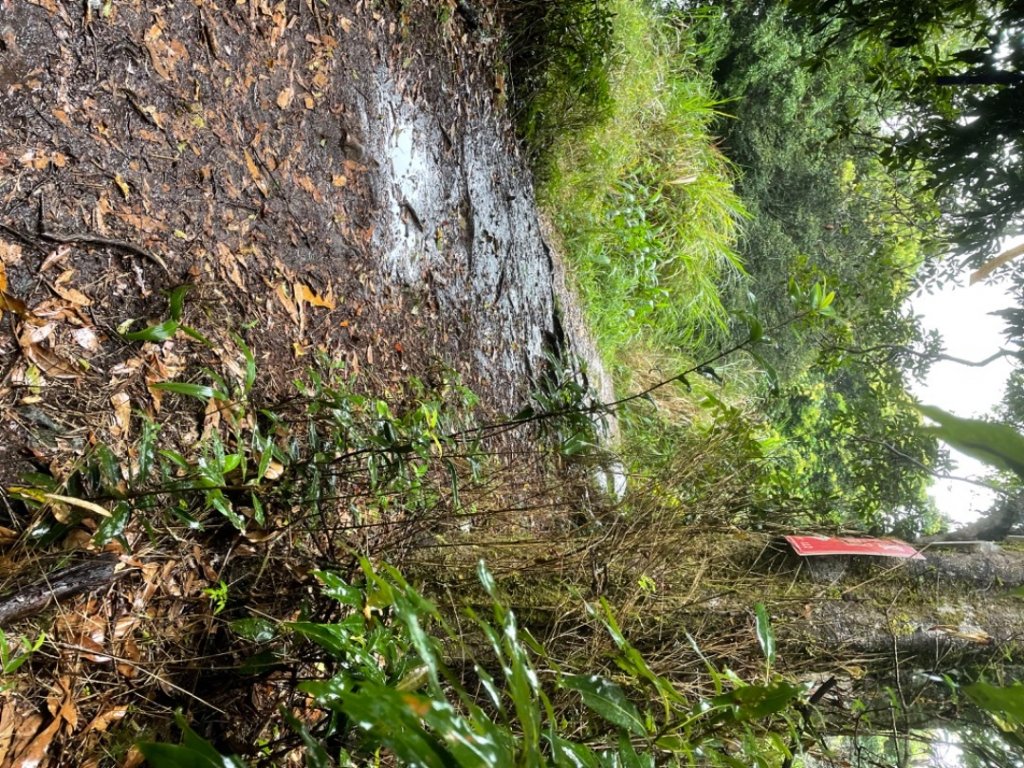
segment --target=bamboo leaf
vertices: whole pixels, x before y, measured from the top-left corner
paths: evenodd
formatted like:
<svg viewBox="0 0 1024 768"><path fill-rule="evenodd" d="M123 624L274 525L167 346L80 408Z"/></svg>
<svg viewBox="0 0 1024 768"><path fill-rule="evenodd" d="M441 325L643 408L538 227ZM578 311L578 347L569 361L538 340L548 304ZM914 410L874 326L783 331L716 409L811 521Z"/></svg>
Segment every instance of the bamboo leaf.
<svg viewBox="0 0 1024 768"><path fill-rule="evenodd" d="M766 608L763 603L759 603L755 606L756 624L756 632L758 640L769 666L773 666L776 659L776 640Z"/></svg>
<svg viewBox="0 0 1024 768"><path fill-rule="evenodd" d="M563 687L579 692L587 706L607 721L636 735L646 735L647 731L642 716L636 707L626 696L625 692L615 683L598 675L574 675L563 678L562 683Z"/></svg>
<svg viewBox="0 0 1024 768"><path fill-rule="evenodd" d="M82 499L50 493L44 493L45 497L49 500L66 504L90 511L103 517L111 517L110 511L95 503Z"/></svg>
<svg viewBox="0 0 1024 768"><path fill-rule="evenodd" d="M1024 479L1024 436L1007 425L957 417L933 406L919 405L917 409L940 426L923 428L927 433L932 434L956 449L979 460L1001 469L1012 471Z"/></svg>
<svg viewBox="0 0 1024 768"><path fill-rule="evenodd" d="M228 400L227 396L223 393L207 385L201 385L183 382L176 382L169 381L165 382L157 382L150 385L153 388L177 394L193 397L206 402L214 398L222 400Z"/></svg>

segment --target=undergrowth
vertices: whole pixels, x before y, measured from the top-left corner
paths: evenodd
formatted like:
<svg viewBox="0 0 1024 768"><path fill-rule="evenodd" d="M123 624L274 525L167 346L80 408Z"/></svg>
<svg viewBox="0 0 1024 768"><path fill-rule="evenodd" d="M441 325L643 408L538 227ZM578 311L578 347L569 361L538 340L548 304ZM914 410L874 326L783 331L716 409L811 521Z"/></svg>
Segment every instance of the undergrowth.
<svg viewBox="0 0 1024 768"><path fill-rule="evenodd" d="M777 764L799 750L799 703L805 690L771 674L775 641L767 614L759 608L757 631L767 662L766 681L750 683L704 659L714 692L706 698L691 699L669 679L655 672L622 632L607 602L590 605L590 617L613 641L617 680L585 669L582 674L560 667L536 638L523 628L500 594L499 585L481 560L476 571L487 600L477 609L464 605L457 629L395 569L362 561L360 578L351 582L327 571L318 574L325 595L339 603L343 615L335 622L288 621L270 629L256 646L312 646L299 655L315 662L296 687L310 698L306 712L282 714L304 743L306 765L322 768L386 762L391 755L401 764L441 768L577 766L738 765L740 753L758 767ZM141 750L155 768L189 765L245 765L240 758L226 758L179 719L184 738L180 744L144 743ZM257 762L282 758L267 749ZM445 652L445 644L461 650L454 655Z"/></svg>
<svg viewBox="0 0 1024 768"><path fill-rule="evenodd" d="M622 367L626 353L655 348L667 350L705 348L725 336L728 316L720 296L723 285L744 273L733 243L745 211L732 186L732 171L708 131L718 111L709 80L697 70L698 51L688 26L663 16L638 0L605 0L598 4L611 19L609 55L595 58L592 65L609 84L600 108L582 112L576 130L558 132L539 140L527 129L525 139L541 154L539 198L560 233L569 266L583 294L586 309L606 361ZM553 65L546 70L545 93L572 92L579 84Z"/></svg>

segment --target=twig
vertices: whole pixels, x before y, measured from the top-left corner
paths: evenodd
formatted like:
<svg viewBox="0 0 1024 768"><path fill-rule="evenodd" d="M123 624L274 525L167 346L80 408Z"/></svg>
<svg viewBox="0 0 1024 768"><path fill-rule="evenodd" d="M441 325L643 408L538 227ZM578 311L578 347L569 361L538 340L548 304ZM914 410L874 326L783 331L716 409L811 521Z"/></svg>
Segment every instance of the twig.
<svg viewBox="0 0 1024 768"><path fill-rule="evenodd" d="M160 267L166 273L170 275L170 271L165 262L160 256L140 247L128 242L89 234L60 234L44 231L39 232L40 239L53 243L64 244L79 244L110 248L141 257Z"/></svg>

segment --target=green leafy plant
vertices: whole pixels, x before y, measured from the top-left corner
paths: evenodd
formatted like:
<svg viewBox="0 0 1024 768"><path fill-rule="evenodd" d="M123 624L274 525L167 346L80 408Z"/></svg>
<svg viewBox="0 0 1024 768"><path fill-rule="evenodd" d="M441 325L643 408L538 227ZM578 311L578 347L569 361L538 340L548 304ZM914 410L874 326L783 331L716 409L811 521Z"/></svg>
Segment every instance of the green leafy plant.
<svg viewBox="0 0 1024 768"><path fill-rule="evenodd" d="M40 633L34 641L24 636L18 636L12 640L0 629L0 678L3 682L0 686L0 692L8 690L12 687L13 683L9 678L17 672L32 656L42 645L45 640L45 633Z"/></svg>
<svg viewBox="0 0 1024 768"><path fill-rule="evenodd" d="M285 718L306 748L308 765L362 764L387 750L402 764L444 767L523 766L679 765L734 765L748 759L765 766L771 754L790 755L781 738L767 738L777 720L792 735L790 712L801 697L802 688L778 679L762 685L748 684L704 659L715 686L715 696L691 702L671 681L655 672L622 634L606 602L591 609L614 641L621 682L601 673L563 671L549 658L544 647L522 627L501 598L497 582L481 561L477 575L489 603L489 617L467 607L462 632L453 631L438 610L389 565L373 566L364 558L359 581L349 581L329 572L317 572L324 593L344 609L340 620L329 623L291 621L280 626L295 642L308 641L324 655L318 666L331 672L298 684L330 716L305 719L287 713ZM146 744L142 751L156 768L165 768L193 751L208 760L211 748L183 726L183 744L161 752ZM458 673L447 664L443 649L450 644L480 650L462 660ZM730 755L723 732L743 743L743 757ZM767 646L772 632L761 622L757 634ZM484 642L482 648L466 634L471 628ZM266 642L275 634L259 630Z"/></svg>

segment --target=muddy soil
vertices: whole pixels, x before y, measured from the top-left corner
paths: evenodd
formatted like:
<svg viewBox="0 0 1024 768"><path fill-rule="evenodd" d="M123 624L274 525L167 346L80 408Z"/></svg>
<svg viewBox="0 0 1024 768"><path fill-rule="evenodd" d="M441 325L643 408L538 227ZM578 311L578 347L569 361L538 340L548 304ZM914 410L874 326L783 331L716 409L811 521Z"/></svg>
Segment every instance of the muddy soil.
<svg viewBox="0 0 1024 768"><path fill-rule="evenodd" d="M245 345L256 355L256 401L271 404L294 394L294 382L318 356L342 361L353 385L383 397L413 376L429 382L442 371L456 371L493 416L517 412L544 371L546 351L594 356L538 221L532 186L504 107L504 71L498 56L501 22L491 4L444 1L180 0L174 2L29 0L0 7L0 498L0 542L5 582L23 570L25 532L35 523L7 493L33 471L58 480L74 472L84 453L102 443L120 457L132 457L143 414L162 423L161 438L183 445L195 444L216 414L158 387L163 382L211 383L209 372L236 383L245 378ZM145 595L178 599L216 581L218 555L196 554L157 565L137 552L120 552L121 559L143 570ZM19 760L34 748L54 765L81 765L79 749L101 737L64 719L63 740L54 741L56 714L27 726ZM138 597L113 592L63 609L81 622L120 627L120 639L134 642L124 613ZM94 551L88 520L49 545L55 552ZM0 701L1 716L24 724L40 710ZM124 335L170 320L186 329L146 339ZM88 716L116 718L122 690ZM179 317L168 306L171 291L189 285ZM67 700L81 693L82 678L62 678ZM159 613L169 623L185 609Z"/></svg>
<svg viewBox="0 0 1024 768"><path fill-rule="evenodd" d="M73 4L42 0L12 5L3 12L0 60L0 245L6 277L5 322L0 354L4 376L0 482L11 483L28 464L51 460L54 446L37 445L40 431L55 431L56 448L75 452L83 440L121 440L128 426L111 417L111 400L151 414L157 408L150 385L211 352L181 335L161 346L128 344L115 331L167 319L166 289L192 283L183 320L213 340L221 357L233 354L228 335L239 332L256 352L265 396L280 396L318 348L346 358L353 373L389 380L440 365L453 367L496 413L516 410L542 366L542 353L563 341L556 300L553 264L537 220L529 174L520 159L504 109L503 77L495 55L497 19L482 5L470 23L454 4L358 2L331 5L307 2Z"/></svg>

